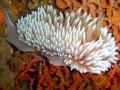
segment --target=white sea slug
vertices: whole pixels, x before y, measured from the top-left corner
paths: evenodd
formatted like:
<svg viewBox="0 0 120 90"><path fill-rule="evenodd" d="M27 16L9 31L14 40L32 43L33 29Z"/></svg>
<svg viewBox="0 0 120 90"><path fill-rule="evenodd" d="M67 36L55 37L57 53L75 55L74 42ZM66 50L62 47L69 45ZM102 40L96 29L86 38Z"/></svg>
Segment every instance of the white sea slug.
<svg viewBox="0 0 120 90"><path fill-rule="evenodd" d="M111 33L107 34L108 30L107 27L102 27L102 20L101 20L96 24L97 19L96 17L93 21L89 21L92 17L85 12L84 14L80 16L81 8L79 8L77 12L73 12L70 14L66 13L65 18L61 12L59 16L57 16L57 12L55 8L54 10L53 7L48 5L47 7L38 7L38 10L33 12L25 17L20 17L22 18L18 20L17 26L17 30L15 30L16 28L10 21L8 17L5 19L7 23L7 30L10 34L7 38L7 40L13 44L19 49L22 51L36 51L36 50L47 57L53 65L68 65L71 67L71 71L72 69L76 69L82 73L90 72L93 73L99 73L100 75L101 71L103 71L107 70L111 65L111 62L116 64L116 60L118 60L115 55L117 54L116 49L114 37L111 36ZM12 31L8 30L9 29L13 30Z"/></svg>

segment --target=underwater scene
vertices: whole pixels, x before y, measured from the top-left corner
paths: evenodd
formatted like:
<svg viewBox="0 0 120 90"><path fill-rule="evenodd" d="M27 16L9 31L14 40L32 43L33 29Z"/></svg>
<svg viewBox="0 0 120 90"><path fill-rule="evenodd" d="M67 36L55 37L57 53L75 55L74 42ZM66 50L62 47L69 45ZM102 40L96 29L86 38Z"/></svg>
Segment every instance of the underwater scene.
<svg viewBox="0 0 120 90"><path fill-rule="evenodd" d="M0 90L120 90L120 9L120 0L0 0Z"/></svg>

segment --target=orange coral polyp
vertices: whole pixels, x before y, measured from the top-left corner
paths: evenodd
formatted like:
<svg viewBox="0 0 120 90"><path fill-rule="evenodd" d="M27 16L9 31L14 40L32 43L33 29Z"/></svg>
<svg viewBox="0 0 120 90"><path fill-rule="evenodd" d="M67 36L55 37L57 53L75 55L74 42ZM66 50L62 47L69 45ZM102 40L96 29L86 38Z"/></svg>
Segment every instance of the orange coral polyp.
<svg viewBox="0 0 120 90"><path fill-rule="evenodd" d="M75 84L78 83L82 82L84 80L77 74L73 74L72 76Z"/></svg>
<svg viewBox="0 0 120 90"><path fill-rule="evenodd" d="M101 7L105 8L109 9L108 8L112 7L114 3L113 4L114 0L102 0L100 6L101 4Z"/></svg>
<svg viewBox="0 0 120 90"><path fill-rule="evenodd" d="M92 13L91 12L90 5L85 5L84 10L85 13L86 11L88 15Z"/></svg>
<svg viewBox="0 0 120 90"><path fill-rule="evenodd" d="M62 72L58 69L56 72L56 75L60 77L64 77L63 76Z"/></svg>
<svg viewBox="0 0 120 90"><path fill-rule="evenodd" d="M83 4L82 0L81 2L79 2L76 0L71 0L73 3L75 7L79 7Z"/></svg>
<svg viewBox="0 0 120 90"><path fill-rule="evenodd" d="M120 1L116 1L114 5L115 7L120 9Z"/></svg>
<svg viewBox="0 0 120 90"><path fill-rule="evenodd" d="M104 18L102 24L103 27L108 26L106 27L110 27L110 20L106 18Z"/></svg>
<svg viewBox="0 0 120 90"><path fill-rule="evenodd" d="M68 79L70 73L68 68L66 67L64 67L65 73L65 77L64 75L65 79Z"/></svg>
<svg viewBox="0 0 120 90"><path fill-rule="evenodd" d="M106 80L106 76L98 75L95 81L95 84L98 85L102 85L105 80Z"/></svg>
<svg viewBox="0 0 120 90"><path fill-rule="evenodd" d="M99 11L95 11L91 14L93 18L99 17L98 18L97 22L98 21L102 18L102 13Z"/></svg>
<svg viewBox="0 0 120 90"><path fill-rule="evenodd" d="M63 8L62 9L67 7L67 3L63 0L56 0L56 3L59 8Z"/></svg>
<svg viewBox="0 0 120 90"><path fill-rule="evenodd" d="M120 41L120 33L116 38L116 43L119 43Z"/></svg>
<svg viewBox="0 0 120 90"><path fill-rule="evenodd" d="M94 0L94 3L92 0L90 5L92 12L93 10L93 12L98 10L100 6L99 7L100 2L98 0Z"/></svg>
<svg viewBox="0 0 120 90"><path fill-rule="evenodd" d="M113 8L111 8L107 10L107 14L105 14L109 17L107 18L112 18L113 17L115 12Z"/></svg>
<svg viewBox="0 0 120 90"><path fill-rule="evenodd" d="M120 31L120 25L118 24L116 24L112 26L113 32L113 36L116 37L119 35Z"/></svg>
<svg viewBox="0 0 120 90"><path fill-rule="evenodd" d="M119 19L120 15L120 10L118 10L114 15L112 18L111 23L114 24L120 23L120 17Z"/></svg>
<svg viewBox="0 0 120 90"><path fill-rule="evenodd" d="M105 80L103 83L104 88L107 88L105 89L110 88L111 84L108 80Z"/></svg>

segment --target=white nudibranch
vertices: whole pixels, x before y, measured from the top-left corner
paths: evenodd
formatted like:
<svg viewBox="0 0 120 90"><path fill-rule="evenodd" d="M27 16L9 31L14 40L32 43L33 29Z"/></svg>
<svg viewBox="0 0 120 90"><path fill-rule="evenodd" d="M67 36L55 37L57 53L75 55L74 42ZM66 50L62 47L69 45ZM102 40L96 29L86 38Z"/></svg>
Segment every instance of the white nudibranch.
<svg viewBox="0 0 120 90"><path fill-rule="evenodd" d="M115 38L111 36L111 33L108 33L108 31L107 27L102 27L102 19L97 23L96 24L97 18L96 18L92 21L89 20L93 17L90 16L92 15L87 15L87 12L80 16L81 8L79 8L77 12L67 13L64 18L63 14L61 12L59 16L57 16L57 12L55 8L54 10L53 7L48 5L46 8L46 6L42 7L38 7L38 10L26 15L26 17L22 17L18 20L17 27L17 33L18 39L22 42L20 43L24 42L28 47L21 48L19 47L20 50L29 51L29 48L32 47L31 52L35 48L42 54L46 56L50 62L51 63L55 65L68 65L71 67L71 71L72 69L76 69L82 73L90 72L93 73L101 73L101 71L106 71L111 66L111 62L116 64L116 60L118 60L115 55L117 54L116 49L119 48L115 46ZM21 43L19 45L22 47Z"/></svg>

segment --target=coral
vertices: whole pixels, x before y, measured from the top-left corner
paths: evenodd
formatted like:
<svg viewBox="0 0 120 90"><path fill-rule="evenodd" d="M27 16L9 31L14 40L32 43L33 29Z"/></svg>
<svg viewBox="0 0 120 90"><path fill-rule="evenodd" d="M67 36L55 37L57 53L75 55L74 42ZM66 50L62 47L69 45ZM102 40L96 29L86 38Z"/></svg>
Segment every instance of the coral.
<svg viewBox="0 0 120 90"><path fill-rule="evenodd" d="M119 35L120 31L120 25L118 24L116 24L112 26L113 32L113 36L116 37Z"/></svg>
<svg viewBox="0 0 120 90"><path fill-rule="evenodd" d="M110 81L113 80L115 77L114 76L117 71L117 66L116 65L112 65L112 66L107 74L108 77L108 80L110 80ZM117 80L115 79L115 80ZM116 82L117 82L117 81Z"/></svg>
<svg viewBox="0 0 120 90"><path fill-rule="evenodd" d="M119 60L120 60L120 54L118 54L116 55Z"/></svg>
<svg viewBox="0 0 120 90"><path fill-rule="evenodd" d="M25 69L25 67L31 60L33 58L31 54L29 53L27 53L21 54L20 51L16 51L13 56L13 58L7 61L8 64L12 70L18 72L22 70L24 67Z"/></svg>
<svg viewBox="0 0 120 90"><path fill-rule="evenodd" d="M38 67L39 68L40 61L41 60L36 58L36 54L32 55L35 57L28 63L26 67L21 70L16 77L15 82L16 80L16 84L18 87L19 84L17 83L22 82L24 83L24 81L30 81L31 85L31 90L33 90L33 87L34 81L37 76L39 72L38 69L39 71ZM33 72L33 74L28 74L28 72L31 73L29 72ZM31 67L32 67L32 68L31 69Z"/></svg>
<svg viewBox="0 0 120 90"><path fill-rule="evenodd" d="M91 13L98 10L100 7L100 1L98 0L89 0L88 2L90 6Z"/></svg>
<svg viewBox="0 0 120 90"><path fill-rule="evenodd" d="M116 43L119 43L120 41L120 33L116 38Z"/></svg>
<svg viewBox="0 0 120 90"><path fill-rule="evenodd" d="M117 82L117 78L118 78L120 73L117 74L117 71L116 74L113 72L116 71L116 70L113 69L116 69L114 65L112 66L113 70L112 70L111 68L109 72L104 73L101 74L103 75L87 73L85 74L81 74L75 70L74 69L71 73L69 68L64 66L65 67L53 66L52 64L48 64L48 63L45 59L41 65L43 66L41 73L37 73L39 69L38 68L40 64L39 65L39 60L38 60L34 58L20 73L19 72L16 80L20 83L21 82L24 84L25 84L25 81L30 81L31 83L31 90L34 90L36 88L34 87L32 86L35 84L34 81L37 80L37 81L36 90L48 90L52 89L69 90L73 89L82 90L82 89L86 90L90 90L97 89L97 90L102 89L111 89L116 88L118 89L119 87ZM19 87L19 84L17 84L17 87ZM112 72L111 74L110 72L111 70ZM108 75L112 75L112 77L110 76ZM20 80L24 80L24 81L20 81ZM32 68L28 67L31 66ZM35 55L34 57L36 57ZM107 73L107 75L105 74ZM67 73L67 77L66 75ZM31 72L33 73L30 73ZM108 76L110 77L107 77Z"/></svg>
<svg viewBox="0 0 120 90"><path fill-rule="evenodd" d="M80 2L76 0L71 0L71 1L75 7L80 7L82 3L83 5L83 2Z"/></svg>
<svg viewBox="0 0 120 90"><path fill-rule="evenodd" d="M105 89L110 88L111 84L110 81L106 80L103 82L103 86Z"/></svg>
<svg viewBox="0 0 120 90"><path fill-rule="evenodd" d="M116 64L116 69L113 64L112 67L107 70L104 74L103 71L101 75L88 73L81 74L75 70L73 70L71 71L69 67L63 66L65 67L58 67L51 64L48 64L45 60L43 64L41 63L35 62L35 66L34 63L31 63L31 67L27 67L27 65L25 65L22 64L21 65L25 66L18 70L19 71L18 76L21 75L18 80L17 78L16 81L16 82L20 82L15 84L19 87L14 87L15 90L23 90L27 89L25 88L30 89L34 87L28 82L34 82L31 80L37 80L37 83L30 83L37 87L37 89L33 88L36 90L47 90L56 89L63 90L67 90L72 88L72 90L74 89L81 90L107 90L119 90L120 88L120 54L118 54L116 55L119 60ZM76 1L72 2L73 0L63 0L67 6L66 8L60 8L60 6L55 5L54 9L55 8L59 9L63 12L62 13L72 12L76 10L77 5L82 8L81 10L81 14L85 12L88 12L88 14L91 14L93 18L98 17L98 22L102 17L106 17L105 18L109 24L103 22L103 25L108 25L110 29L108 32L111 32L116 39L117 43L116 43L119 47L117 51L120 52L120 35L119 14L120 4L119 0L80 0L82 2L76 2L79 0L75 0ZM12 0L5 0L3 1L7 3L6 6L6 7L11 8L7 10L9 11L12 10L13 17L17 20L16 16L18 15L20 16L24 14L20 13L21 11L26 12L26 11L30 11L29 13L34 9L29 9L33 6L28 7L28 3L32 1L32 2L35 0L17 0L20 1L20 2L18 2L16 2L13 4L9 3L8 2L8 1L12 2ZM14 73L8 70L6 70L10 68L5 69L5 65L0 65L0 70L4 72L2 73L0 73L6 76L1 77L2 79L1 83L3 82L4 84L0 84L0 90L2 86L3 88L4 89L13 89L13 82L14 78L12 73ZM10 52L5 52L12 50L10 46L7 42L7 46L5 43L5 39L4 39L0 37L0 64L2 59L3 60L5 61L5 58L7 58L9 54L8 53ZM16 59L14 59L12 64L14 64L16 60L24 63L25 62L23 58L22 62L19 57L25 56L27 60L25 61L30 61L30 58L27 57L28 54L19 54L19 53L13 56L18 58ZM18 3L20 3L22 5L20 7L22 7L27 6L26 9L21 8L21 10L17 10L20 9L18 8L13 7L15 3L15 7L17 4L18 6L19 8L19 5ZM2 30L0 27L0 31L2 31L2 33L0 35L4 36L3 35L5 24L0 26L2 26ZM55 0L48 0L48 3L54 5L52 4L57 4L53 1ZM77 80L80 82L78 83L73 79L76 78L80 78L81 81ZM19 68L13 65L13 70L18 71L14 69L16 67L17 70ZM100 5L96 4L96 1L100 1L99 4ZM36 7L40 5L39 2L36 6ZM11 85L8 83L12 83L12 88L11 87ZM31 62L27 62L28 65ZM0 5L1 3L2 0L0 1ZM19 66L20 64L19 62L18 62ZM19 70L23 69L22 70L22 71ZM57 72L58 74L55 73ZM47 76L48 74L48 78ZM9 77L10 75L10 79Z"/></svg>
<svg viewBox="0 0 120 90"><path fill-rule="evenodd" d="M114 16L115 12L113 8L109 8L107 11L107 14L106 14L109 19L110 17L110 19Z"/></svg>
<svg viewBox="0 0 120 90"><path fill-rule="evenodd" d="M63 0L56 0L56 5L60 8L66 8L67 7L67 3Z"/></svg>
<svg viewBox="0 0 120 90"><path fill-rule="evenodd" d="M54 1L52 0L48 0L48 3L52 5L54 4Z"/></svg>
<svg viewBox="0 0 120 90"><path fill-rule="evenodd" d="M114 3L114 7L120 9L120 1L119 0Z"/></svg>
<svg viewBox="0 0 120 90"><path fill-rule="evenodd" d="M99 75L96 77L95 84L99 86L100 85L101 86L106 79L106 76Z"/></svg>
<svg viewBox="0 0 120 90"><path fill-rule="evenodd" d="M84 11L87 12L88 15L92 13L91 12L90 5L85 5L84 7Z"/></svg>
<svg viewBox="0 0 120 90"><path fill-rule="evenodd" d="M110 19L106 18L104 18L102 24L102 26L106 27L104 26L110 27L111 26Z"/></svg>
<svg viewBox="0 0 120 90"><path fill-rule="evenodd" d="M76 88L74 87L78 88L79 85L78 84L82 82L82 78L79 76L78 72L73 72L75 73L70 74L69 69L68 67L63 67L53 66L52 64L46 65L46 63L43 67L43 71L42 69L43 73L38 75L40 76L39 77L37 86L37 90L42 89L40 88L45 89L46 89L50 88L63 90L68 88L69 89L73 88L74 89ZM66 75L67 73L67 77ZM76 86L77 84L78 86Z"/></svg>
<svg viewBox="0 0 120 90"><path fill-rule="evenodd" d="M81 83L83 81L81 77L79 76L79 72L78 74L73 74L72 77L74 81L74 84Z"/></svg>
<svg viewBox="0 0 120 90"><path fill-rule="evenodd" d="M111 22L113 24L115 24L120 23L120 18L119 20L120 14L120 10L118 10L113 16Z"/></svg>
<svg viewBox="0 0 120 90"><path fill-rule="evenodd" d="M100 4L101 4L101 7L109 9L107 8L109 8L113 6L114 2L113 0L102 0Z"/></svg>

